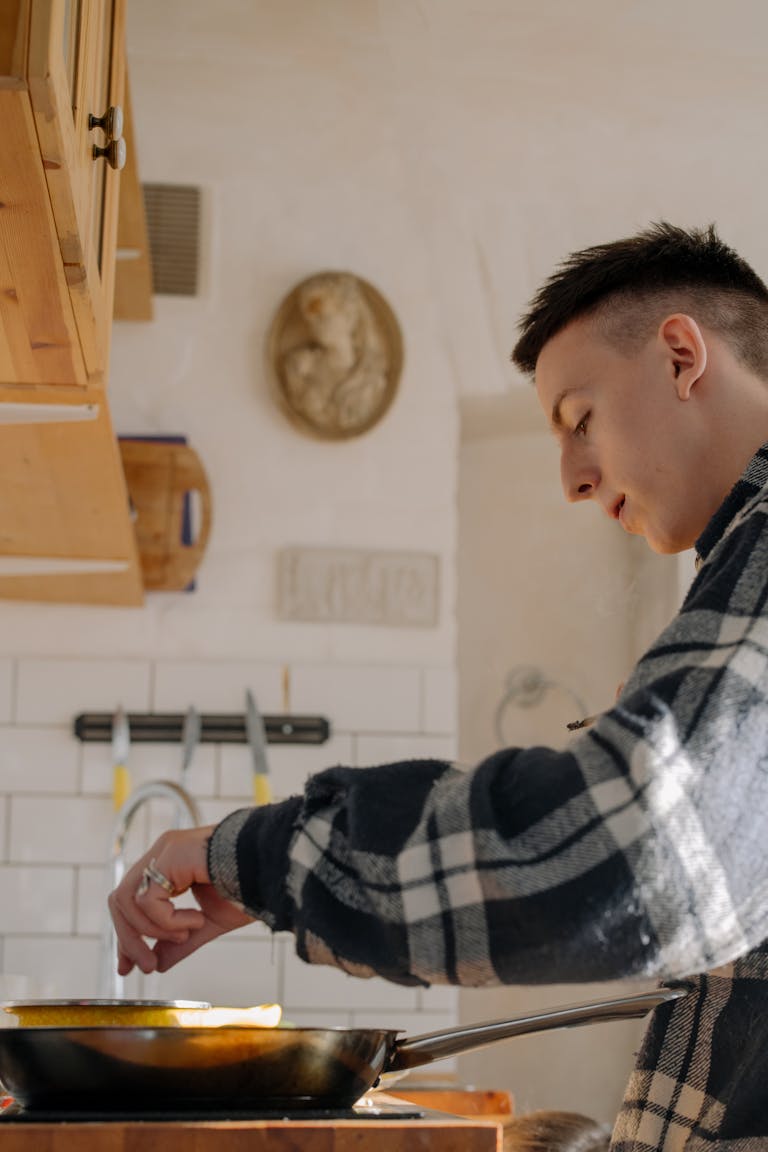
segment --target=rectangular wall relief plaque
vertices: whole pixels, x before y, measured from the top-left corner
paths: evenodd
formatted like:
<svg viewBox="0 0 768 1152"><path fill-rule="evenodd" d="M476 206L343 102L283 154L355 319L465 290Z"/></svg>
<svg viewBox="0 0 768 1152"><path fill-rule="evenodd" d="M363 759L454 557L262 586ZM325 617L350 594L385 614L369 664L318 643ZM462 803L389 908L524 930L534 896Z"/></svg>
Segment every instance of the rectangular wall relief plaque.
<svg viewBox="0 0 768 1152"><path fill-rule="evenodd" d="M370 551L314 548L287 548L278 553L278 614L284 620L344 623L401 627L435 627L438 621L438 592L439 556L430 553Z"/></svg>

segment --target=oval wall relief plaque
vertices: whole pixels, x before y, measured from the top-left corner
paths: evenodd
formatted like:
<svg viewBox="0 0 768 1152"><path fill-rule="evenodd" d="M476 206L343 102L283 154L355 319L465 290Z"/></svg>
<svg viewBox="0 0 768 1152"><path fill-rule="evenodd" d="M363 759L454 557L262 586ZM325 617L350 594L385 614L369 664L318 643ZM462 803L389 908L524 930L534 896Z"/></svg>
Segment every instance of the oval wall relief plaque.
<svg viewBox="0 0 768 1152"><path fill-rule="evenodd" d="M291 420L304 431L320 438L337 439L353 437L372 429L390 407L398 387L403 361L402 337L396 317L385 299L371 284L349 272L321 272L299 283L281 303L270 330L268 352L281 403Z"/></svg>

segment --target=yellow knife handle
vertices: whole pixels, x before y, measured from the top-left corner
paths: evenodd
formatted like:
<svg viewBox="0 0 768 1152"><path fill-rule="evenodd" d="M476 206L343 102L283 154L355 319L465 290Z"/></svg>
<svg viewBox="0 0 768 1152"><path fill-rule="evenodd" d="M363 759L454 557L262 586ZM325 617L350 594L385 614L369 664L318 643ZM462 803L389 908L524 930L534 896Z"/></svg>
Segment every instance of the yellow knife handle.
<svg viewBox="0 0 768 1152"><path fill-rule="evenodd" d="M255 774L253 780L254 801L257 806L268 804L271 802L271 790L268 776L261 774Z"/></svg>
<svg viewBox="0 0 768 1152"><path fill-rule="evenodd" d="M128 769L125 765L115 765L113 775L113 807L115 811L119 810L127 799L131 791L131 784L130 775Z"/></svg>

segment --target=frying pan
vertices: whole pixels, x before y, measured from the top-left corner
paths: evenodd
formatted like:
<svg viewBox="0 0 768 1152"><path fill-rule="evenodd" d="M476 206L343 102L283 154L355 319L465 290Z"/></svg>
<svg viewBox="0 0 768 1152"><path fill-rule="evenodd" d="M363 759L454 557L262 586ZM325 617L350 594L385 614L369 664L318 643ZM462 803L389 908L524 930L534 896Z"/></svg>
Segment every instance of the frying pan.
<svg viewBox="0 0 768 1152"><path fill-rule="evenodd" d="M0 1080L25 1110L100 1112L127 1110L149 1112L262 1111L349 1107L370 1088L412 1068L512 1037L551 1029L644 1016L651 1009L686 994L687 986L670 986L628 997L565 1007L531 1015L400 1039L395 1029L254 1028L245 1026L199 1027L17 1027L0 1030Z"/></svg>

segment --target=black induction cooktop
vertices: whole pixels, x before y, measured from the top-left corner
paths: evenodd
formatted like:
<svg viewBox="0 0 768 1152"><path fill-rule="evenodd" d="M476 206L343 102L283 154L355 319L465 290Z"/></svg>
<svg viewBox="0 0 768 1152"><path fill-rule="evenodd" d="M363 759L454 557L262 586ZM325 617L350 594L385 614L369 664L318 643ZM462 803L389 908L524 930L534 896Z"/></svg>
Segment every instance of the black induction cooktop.
<svg viewBox="0 0 768 1152"><path fill-rule="evenodd" d="M426 1114L418 1107L409 1103L395 1104L382 1102L360 1103L349 1108L329 1109L304 1108L288 1111L245 1108L236 1104L208 1109L160 1110L143 1108L137 1103L135 1107L117 1110L49 1109L41 1108L25 1109L13 1101L0 1112L0 1126L4 1123L68 1123L222 1121L254 1120L267 1121L309 1120L334 1121L388 1120L421 1119Z"/></svg>

